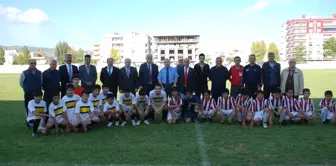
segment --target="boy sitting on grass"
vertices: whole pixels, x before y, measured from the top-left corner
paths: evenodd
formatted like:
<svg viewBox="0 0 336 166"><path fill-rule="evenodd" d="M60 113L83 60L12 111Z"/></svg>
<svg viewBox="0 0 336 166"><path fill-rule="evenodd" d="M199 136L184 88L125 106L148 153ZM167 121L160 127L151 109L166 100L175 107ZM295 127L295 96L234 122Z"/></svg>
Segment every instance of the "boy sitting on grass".
<svg viewBox="0 0 336 166"><path fill-rule="evenodd" d="M269 102L268 100L264 98L263 91L259 90L256 93L256 97L253 101L253 107L252 105L253 113L253 120L250 125L251 129L254 125L254 123L258 125L262 124L261 123L262 121L264 129L265 128L271 128L272 126L272 117L270 111L271 111L271 107ZM268 124L269 122L269 126Z"/></svg>
<svg viewBox="0 0 336 166"><path fill-rule="evenodd" d="M79 131L77 127L79 124L78 120L75 114L75 110L76 104L80 99L81 101L81 97L76 94L74 94L74 88L73 84L67 84L66 86L67 92L66 90L66 94L62 99L62 100L65 105L65 111L67 115L66 117L68 118L67 120L69 124L71 129L75 132Z"/></svg>
<svg viewBox="0 0 336 166"><path fill-rule="evenodd" d="M61 99L60 101L60 95L61 94L57 93L53 95L53 96L51 104L49 106L49 115L52 117L48 119L47 128L51 128L55 127L56 131L56 134L59 134L59 126L60 126L64 127L66 132L70 132L70 129L69 124L67 120L66 108L64 103Z"/></svg>
<svg viewBox="0 0 336 166"><path fill-rule="evenodd" d="M155 117L160 115L161 113L162 115L162 117L163 120L167 118L163 116L166 114L164 113L167 105L167 97L166 92L162 90L162 88L160 84L156 84L154 90L150 91L149 95L150 101L150 106L151 112L152 110L155 115Z"/></svg>
<svg viewBox="0 0 336 166"><path fill-rule="evenodd" d="M83 131L85 132L87 131L87 127L90 123L91 125L91 119L94 123L95 122L99 121L99 118L93 114L94 110L93 104L88 99L91 92L89 89L85 89L82 96L82 99L76 103L75 113L79 122L79 124L81 124Z"/></svg>
<svg viewBox="0 0 336 166"><path fill-rule="evenodd" d="M108 94L106 98L107 100L108 101L104 104L103 109L104 115L106 120L107 119L109 121L107 125L107 127L111 127L115 122L115 126L119 126L119 120L120 116L119 113L120 110L118 102L115 99L114 95L111 93L109 94Z"/></svg>
<svg viewBox="0 0 336 166"><path fill-rule="evenodd" d="M315 108L313 100L309 98L311 94L309 89L305 88L304 90L303 88L303 97L299 99L298 103L299 103L300 108L301 120L303 123L307 124L309 119L314 120L316 117L315 112Z"/></svg>
<svg viewBox="0 0 336 166"><path fill-rule="evenodd" d="M46 102L42 100L42 95L43 95L42 91L38 91L33 93L34 99L30 100L28 103L28 111L29 111L27 119L28 123L32 123L33 125L33 129L32 136L37 136L37 132L39 132L44 135L47 133L47 127L46 129L44 122L46 121L43 119L50 117L49 113L48 115L47 113Z"/></svg>
<svg viewBox="0 0 336 166"><path fill-rule="evenodd" d="M168 109L167 120L168 124L175 124L176 122L180 117L182 111L181 108L182 104L182 100L179 95L179 93L176 87L173 87L172 90L172 96L168 101Z"/></svg>
<svg viewBox="0 0 336 166"><path fill-rule="evenodd" d="M286 113L286 114L291 120L292 123L297 123L301 121L301 114L299 112L300 107L297 100L293 97L293 95L294 91L291 89L287 89L285 98L285 102L286 108L285 107Z"/></svg>
<svg viewBox="0 0 336 166"><path fill-rule="evenodd" d="M140 125L140 116L137 110L136 108L135 110L135 97L130 91L130 89L126 88L120 96L119 103L122 122L121 126L125 126L127 124L127 120L131 119L132 125L135 126Z"/></svg>
<svg viewBox="0 0 336 166"><path fill-rule="evenodd" d="M232 117L234 117L236 113L235 113L234 109L235 105L235 101L234 98L229 95L229 90L226 88L222 94L222 96L218 98L217 105L217 115L220 120L220 123L223 124L226 116L227 118L228 116L228 123L231 124L232 122Z"/></svg>
<svg viewBox="0 0 336 166"><path fill-rule="evenodd" d="M235 107L235 111L237 114L237 119L242 126L245 127L246 125L246 120L248 120L248 122L251 122L252 118L251 105L252 107L252 100L249 96L249 93L247 88L243 88L241 92L242 93L238 95L236 99Z"/></svg>
<svg viewBox="0 0 336 166"><path fill-rule="evenodd" d="M325 97L322 99L321 100L319 105L321 114L322 125L324 125L328 123L330 121L332 121L333 124L336 124L336 119L335 106L335 102L332 98L333 96L333 92L329 90L326 90L324 94Z"/></svg>
<svg viewBox="0 0 336 166"><path fill-rule="evenodd" d="M212 121L213 117L215 116L217 111L216 107L216 103L214 99L210 97L211 93L209 90L207 90L203 93L202 104L202 108L203 108L199 113L199 117L200 117L204 120Z"/></svg>
<svg viewBox="0 0 336 166"><path fill-rule="evenodd" d="M93 89L93 93L90 93L89 97L89 101L92 102L94 108L94 112L91 114L93 114L99 118L99 120L103 119L104 115L103 117L102 104L102 100L100 98L101 96L99 95L101 90L101 86L97 84L95 84Z"/></svg>
<svg viewBox="0 0 336 166"><path fill-rule="evenodd" d="M136 107L135 107L141 116L144 117L144 122L147 126L148 125L151 123L148 121L148 117L151 112L150 107L150 100L148 96L146 95L146 91L144 89L140 89L138 94L135 99ZM140 125L140 118L138 121Z"/></svg>
<svg viewBox="0 0 336 166"><path fill-rule="evenodd" d="M279 118L279 123L281 126L284 122L286 115L286 105L285 98L282 94L280 89L278 88L274 90L272 95L270 96L269 100L271 105L271 109L274 114L275 117Z"/></svg>

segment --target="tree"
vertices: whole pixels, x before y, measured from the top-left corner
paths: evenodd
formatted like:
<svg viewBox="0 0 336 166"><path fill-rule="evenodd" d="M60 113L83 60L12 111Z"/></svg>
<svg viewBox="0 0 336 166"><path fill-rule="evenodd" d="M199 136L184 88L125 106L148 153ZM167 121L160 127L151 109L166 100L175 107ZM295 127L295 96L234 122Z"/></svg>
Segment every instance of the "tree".
<svg viewBox="0 0 336 166"><path fill-rule="evenodd" d="M227 60L228 64L232 64L230 63L234 62L234 57L226 57L226 62Z"/></svg>
<svg viewBox="0 0 336 166"><path fill-rule="evenodd" d="M209 57L207 58L205 58L205 62L208 63L210 63L212 59Z"/></svg>
<svg viewBox="0 0 336 166"><path fill-rule="evenodd" d="M270 43L267 49L267 52L273 52L275 55L275 59L276 61L280 61L279 49L275 43L273 42L271 43Z"/></svg>
<svg viewBox="0 0 336 166"><path fill-rule="evenodd" d="M336 38L334 37L331 38L324 42L323 47L325 56L329 56L336 57Z"/></svg>
<svg viewBox="0 0 336 166"><path fill-rule="evenodd" d="M67 54L68 53L70 48L68 43L64 41L60 41L60 43L59 41L55 48L55 53L58 63L63 64L65 63L65 54Z"/></svg>
<svg viewBox="0 0 336 166"><path fill-rule="evenodd" d="M121 59L120 50L116 49L111 48L113 49L110 50L110 57L114 59L113 60L116 62L119 62Z"/></svg>
<svg viewBox="0 0 336 166"><path fill-rule="evenodd" d="M294 51L294 55L296 59L297 62L304 62L305 60L306 54L306 50L305 46L301 43L301 44L295 47L293 51Z"/></svg>
<svg viewBox="0 0 336 166"><path fill-rule="evenodd" d="M25 45L21 50L19 54L15 59L13 63L13 64L20 65L28 64L30 59L31 58L29 49L28 49Z"/></svg>
<svg viewBox="0 0 336 166"><path fill-rule="evenodd" d="M76 59L75 63L79 63L80 64L84 62L85 51L84 50L80 48L76 53L75 56L76 56L75 60Z"/></svg>
<svg viewBox="0 0 336 166"><path fill-rule="evenodd" d="M3 48L0 48L0 65L3 65L5 62L5 52Z"/></svg>
<svg viewBox="0 0 336 166"><path fill-rule="evenodd" d="M256 56L256 60L259 62L263 61L264 57L266 53L266 45L264 41L263 40L261 41L254 42L252 43L251 52Z"/></svg>

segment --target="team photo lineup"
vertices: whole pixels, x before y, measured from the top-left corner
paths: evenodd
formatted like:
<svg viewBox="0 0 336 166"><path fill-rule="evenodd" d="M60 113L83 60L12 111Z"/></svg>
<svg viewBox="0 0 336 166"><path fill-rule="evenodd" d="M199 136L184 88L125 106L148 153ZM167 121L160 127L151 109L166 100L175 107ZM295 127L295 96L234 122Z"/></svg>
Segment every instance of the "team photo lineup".
<svg viewBox="0 0 336 166"><path fill-rule="evenodd" d="M268 55L268 61L259 66L254 55L249 55L249 64L245 66L240 65L241 57L234 57L234 65L228 69L222 65L222 57L217 57L215 66L211 67L204 62L205 54L199 54L199 62L192 68L189 63L189 59L179 59L176 67L170 66L170 60L164 59L164 66L160 71L158 66L152 62L152 55L148 54L146 58L146 63L141 64L139 71L131 65L131 59L125 59L125 67L119 68L113 66L113 58L108 58L107 63L98 76L95 66L90 64L91 56L85 54L85 64L78 67L72 64L72 54L65 54L66 63L57 69L57 62L53 60L50 64L50 68L43 72L38 70L36 66L36 60L30 59L29 68L20 75L20 85L23 89L26 109L26 121L27 127L33 129L32 136L48 134L48 130L55 128L56 135L62 132L85 132L99 124L109 127L123 126L130 124L135 127L141 125L149 125L155 121L164 121L169 124L190 123L199 123L208 122L226 124L238 124L244 127L252 128L259 125L265 128L270 128L274 125L306 124L311 120L320 120L322 125L336 122L335 105L332 91L326 89L318 106L319 110L315 110L309 87L304 87L304 78L303 73L296 65L295 59L288 59L288 67L282 67L274 60L275 54L271 52ZM230 90L226 86L227 81L231 83ZM101 81L102 85L97 84L97 78ZM211 81L211 89L207 84Z"/></svg>

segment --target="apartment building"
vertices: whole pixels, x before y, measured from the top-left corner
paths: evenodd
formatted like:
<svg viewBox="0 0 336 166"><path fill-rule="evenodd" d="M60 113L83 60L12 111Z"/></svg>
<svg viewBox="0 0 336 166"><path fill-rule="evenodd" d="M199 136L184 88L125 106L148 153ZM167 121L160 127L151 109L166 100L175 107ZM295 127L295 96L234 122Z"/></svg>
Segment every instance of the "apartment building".
<svg viewBox="0 0 336 166"><path fill-rule="evenodd" d="M281 56L283 60L294 55L296 47L301 44L305 47L306 51L306 60L321 60L325 58L323 54L323 43L332 37L336 37L336 14L334 14L329 18L321 18L311 15L304 15L300 18L288 20L282 27L282 33L281 52Z"/></svg>
<svg viewBox="0 0 336 166"><path fill-rule="evenodd" d="M95 60L99 60L102 59L100 53L100 44L94 44L92 49L91 58Z"/></svg>

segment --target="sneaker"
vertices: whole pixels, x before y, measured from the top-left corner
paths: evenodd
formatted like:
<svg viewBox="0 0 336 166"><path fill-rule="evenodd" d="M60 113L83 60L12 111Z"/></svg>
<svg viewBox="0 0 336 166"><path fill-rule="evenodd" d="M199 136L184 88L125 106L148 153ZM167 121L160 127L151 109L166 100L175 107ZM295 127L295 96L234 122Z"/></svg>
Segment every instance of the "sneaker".
<svg viewBox="0 0 336 166"><path fill-rule="evenodd" d="M116 121L115 126L119 126L119 121Z"/></svg>
<svg viewBox="0 0 336 166"><path fill-rule="evenodd" d="M107 125L107 127L111 127L113 124L113 122L109 122Z"/></svg>
<svg viewBox="0 0 336 166"><path fill-rule="evenodd" d="M267 123L263 123L263 127L266 128L268 127Z"/></svg>
<svg viewBox="0 0 336 166"><path fill-rule="evenodd" d="M144 122L147 126L148 125L151 123L147 120L144 120Z"/></svg>
<svg viewBox="0 0 336 166"><path fill-rule="evenodd" d="M135 120L132 120L132 125L135 126L136 126L136 124ZM125 126L123 124L125 123L123 122L122 126Z"/></svg>
<svg viewBox="0 0 336 166"><path fill-rule="evenodd" d="M121 125L122 127L126 125L128 123L125 121L123 121Z"/></svg>
<svg viewBox="0 0 336 166"><path fill-rule="evenodd" d="M139 119L136 123L137 127L138 126L142 123L141 122Z"/></svg>
<svg viewBox="0 0 336 166"><path fill-rule="evenodd" d="M36 133L32 133L32 136L35 137L38 135Z"/></svg>

